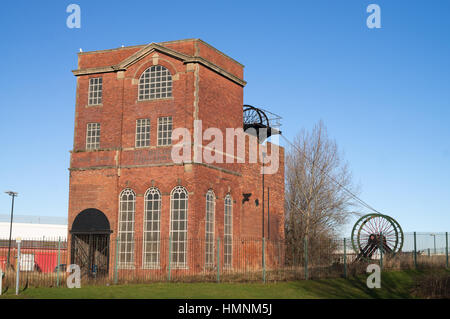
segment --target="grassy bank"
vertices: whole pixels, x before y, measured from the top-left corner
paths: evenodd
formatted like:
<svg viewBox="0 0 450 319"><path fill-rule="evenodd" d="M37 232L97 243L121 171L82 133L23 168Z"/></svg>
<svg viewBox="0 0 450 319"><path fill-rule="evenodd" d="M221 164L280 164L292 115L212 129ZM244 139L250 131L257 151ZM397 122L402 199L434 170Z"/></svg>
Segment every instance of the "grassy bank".
<svg viewBox="0 0 450 319"><path fill-rule="evenodd" d="M414 290L418 282L429 276L432 271L411 271L395 271L382 273L381 289L369 289L366 285L366 276L360 276L348 279L331 279L270 283L265 284L261 283L164 283L133 285L101 286L87 286L79 289L57 288L28 288L21 292L19 298L83 298L87 299L100 298L179 298L183 299L198 298L216 298L220 299L235 298L285 298L289 299L310 298L409 298L415 297ZM6 293L1 298L17 298L14 294L14 288L10 287Z"/></svg>

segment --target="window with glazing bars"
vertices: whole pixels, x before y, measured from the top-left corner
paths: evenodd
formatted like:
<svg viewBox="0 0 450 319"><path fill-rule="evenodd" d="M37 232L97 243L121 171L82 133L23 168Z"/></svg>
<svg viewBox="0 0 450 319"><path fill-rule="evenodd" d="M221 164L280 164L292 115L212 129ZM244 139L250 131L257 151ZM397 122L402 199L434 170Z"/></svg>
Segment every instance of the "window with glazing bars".
<svg viewBox="0 0 450 319"><path fill-rule="evenodd" d="M158 141L157 145L160 146L166 146L171 145L172 141L172 117L161 117L159 118L158 119Z"/></svg>
<svg viewBox="0 0 450 319"><path fill-rule="evenodd" d="M136 131L135 146L138 147L146 147L150 146L150 119L137 119L136 124Z"/></svg>
<svg viewBox="0 0 450 319"><path fill-rule="evenodd" d="M214 265L214 236L215 214L215 195L213 191L209 190L206 195L206 201L205 232L205 266L210 267Z"/></svg>
<svg viewBox="0 0 450 319"><path fill-rule="evenodd" d="M144 229L143 266L145 268L158 268L160 265L160 228L161 206L161 193L157 188L153 188L148 189L145 195Z"/></svg>
<svg viewBox="0 0 450 319"><path fill-rule="evenodd" d="M102 103L102 77L97 77L99 78L90 78L89 81L89 92L88 105L98 105Z"/></svg>
<svg viewBox="0 0 450 319"><path fill-rule="evenodd" d="M118 249L119 253L118 258L118 264L119 268L123 269L127 269L134 268L134 232L135 210L135 193L130 189L126 189L121 192L119 206L118 241Z"/></svg>
<svg viewBox="0 0 450 319"><path fill-rule="evenodd" d="M170 224L171 246L171 262L173 267L178 268L183 268L187 267L187 225L188 217L187 219L188 205L188 192L183 186L176 186L171 193L171 216Z"/></svg>
<svg viewBox="0 0 450 319"><path fill-rule="evenodd" d="M232 267L232 199L229 194L225 197L224 214L224 267Z"/></svg>
<svg viewBox="0 0 450 319"><path fill-rule="evenodd" d="M172 77L168 69L160 65L156 65L149 68L144 71L140 78L139 83L139 100L151 100L156 99L167 98L172 97Z"/></svg>
<svg viewBox="0 0 450 319"><path fill-rule="evenodd" d="M87 150L91 150L98 149L100 145L100 123L88 123L87 125L86 144L86 148Z"/></svg>

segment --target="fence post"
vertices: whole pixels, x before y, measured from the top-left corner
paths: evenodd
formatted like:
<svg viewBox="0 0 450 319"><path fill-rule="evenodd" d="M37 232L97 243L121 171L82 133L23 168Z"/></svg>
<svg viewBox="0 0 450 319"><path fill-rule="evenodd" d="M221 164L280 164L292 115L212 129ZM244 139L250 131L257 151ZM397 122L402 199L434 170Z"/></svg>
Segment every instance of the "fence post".
<svg viewBox="0 0 450 319"><path fill-rule="evenodd" d="M344 277L347 278L347 260L346 243L346 238L344 238Z"/></svg>
<svg viewBox="0 0 450 319"><path fill-rule="evenodd" d="M17 255L16 272L16 290L15 292L17 296L19 293L20 272L20 257L21 251L20 253L21 244L21 240L20 238L16 240L17 244Z"/></svg>
<svg viewBox="0 0 450 319"><path fill-rule="evenodd" d="M262 258L263 266L262 264L263 272L263 281L265 284L266 280L266 276L265 261L265 239L263 236L262 241Z"/></svg>
<svg viewBox="0 0 450 319"><path fill-rule="evenodd" d="M119 239L117 236L116 240L115 255L114 272L114 284L117 284L118 282L118 266L119 248Z"/></svg>
<svg viewBox="0 0 450 319"><path fill-rule="evenodd" d="M172 242L172 235L169 235L169 253L168 270L168 281L171 281L171 262L172 257L171 252L172 254L171 250Z"/></svg>
<svg viewBox="0 0 450 319"><path fill-rule="evenodd" d="M59 277L60 267L61 262L60 257L60 250L61 240L59 236L58 239L58 254L57 271L57 282L56 284L58 288L59 286L60 281Z"/></svg>
<svg viewBox="0 0 450 319"><path fill-rule="evenodd" d="M448 247L449 249L448 244L448 232L446 232L446 268L449 268L449 254Z"/></svg>
<svg viewBox="0 0 450 319"><path fill-rule="evenodd" d="M220 239L218 236L217 241L217 281L219 284L220 280Z"/></svg>
<svg viewBox="0 0 450 319"><path fill-rule="evenodd" d="M416 232L413 233L414 237L414 264L416 270L417 268L417 247L416 236Z"/></svg>
<svg viewBox="0 0 450 319"><path fill-rule="evenodd" d="M308 280L308 240L306 236L304 239L304 266L305 276L305 280Z"/></svg>
<svg viewBox="0 0 450 319"><path fill-rule="evenodd" d="M2 269L0 267L0 295L2 295L2 289L3 289L2 287L3 273Z"/></svg>

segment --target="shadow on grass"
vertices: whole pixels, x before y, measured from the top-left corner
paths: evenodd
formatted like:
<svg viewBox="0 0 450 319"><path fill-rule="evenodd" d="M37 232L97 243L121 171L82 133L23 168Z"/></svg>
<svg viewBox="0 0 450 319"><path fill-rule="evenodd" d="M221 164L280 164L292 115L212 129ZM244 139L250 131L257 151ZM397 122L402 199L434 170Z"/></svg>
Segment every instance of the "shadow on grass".
<svg viewBox="0 0 450 319"><path fill-rule="evenodd" d="M381 288L368 288L366 283L368 275L360 275L355 277L351 277L347 279L335 279L319 280L304 282L297 282L293 284L297 289L306 290L310 293L318 298L360 299L364 298L385 299L406 299L413 298L411 292L415 282L415 278L421 276L423 272L417 271L399 271L397 272L386 272L381 274Z"/></svg>

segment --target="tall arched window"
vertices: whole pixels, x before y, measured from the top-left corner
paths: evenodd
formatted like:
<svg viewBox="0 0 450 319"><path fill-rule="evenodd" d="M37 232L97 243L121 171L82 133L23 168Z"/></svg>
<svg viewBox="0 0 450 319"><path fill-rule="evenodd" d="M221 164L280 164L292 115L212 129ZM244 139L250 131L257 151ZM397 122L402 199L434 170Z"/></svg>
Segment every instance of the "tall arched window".
<svg viewBox="0 0 450 319"><path fill-rule="evenodd" d="M143 268L155 268L159 267L160 259L160 235L161 193L157 188L151 187L145 194L144 221L144 227L143 231L144 235L143 250Z"/></svg>
<svg viewBox="0 0 450 319"><path fill-rule="evenodd" d="M176 186L171 193L171 210L170 233L172 241L171 250L171 262L173 267L179 268L183 268L187 266L187 232L188 192L183 186Z"/></svg>
<svg viewBox="0 0 450 319"><path fill-rule="evenodd" d="M224 267L231 267L232 265L232 209L232 199L230 194L227 194L225 198L224 205Z"/></svg>
<svg viewBox="0 0 450 319"><path fill-rule="evenodd" d="M215 213L215 195L213 191L209 190L206 194L206 203L205 226L205 266L210 267L214 265L214 235Z"/></svg>
<svg viewBox="0 0 450 319"><path fill-rule="evenodd" d="M118 234L119 248L119 254L118 259L120 268L134 268L134 231L135 209L135 193L130 189L124 189L120 195L119 212Z"/></svg>
<svg viewBox="0 0 450 319"><path fill-rule="evenodd" d="M172 77L168 69L160 65L155 65L145 70L142 74L139 80L139 93L138 100L149 100L165 98L172 97Z"/></svg>

